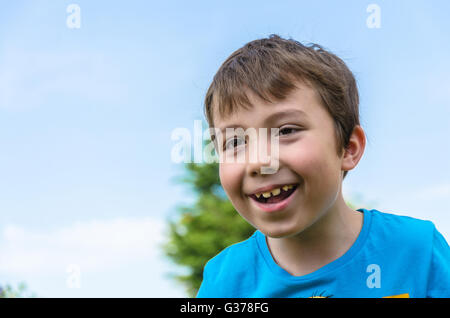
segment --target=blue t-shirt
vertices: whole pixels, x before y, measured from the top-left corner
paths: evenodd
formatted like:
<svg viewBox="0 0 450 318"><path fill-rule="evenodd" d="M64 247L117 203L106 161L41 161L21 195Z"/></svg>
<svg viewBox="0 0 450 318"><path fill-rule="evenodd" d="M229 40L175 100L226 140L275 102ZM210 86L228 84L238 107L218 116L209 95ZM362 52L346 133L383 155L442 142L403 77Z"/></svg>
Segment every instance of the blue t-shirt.
<svg viewBox="0 0 450 318"><path fill-rule="evenodd" d="M254 297L267 298L281 298L294 297L298 298L317 297L361 298L400 297L450 297L450 249L447 242L431 221L425 221L406 216L393 215L375 210L358 209L363 215L363 226L355 242L344 255L313 272L302 276L293 276L278 265L274 260L267 246L265 235L258 230L248 239L228 247L207 262L204 268L203 281L196 297L250 298Z"/></svg>

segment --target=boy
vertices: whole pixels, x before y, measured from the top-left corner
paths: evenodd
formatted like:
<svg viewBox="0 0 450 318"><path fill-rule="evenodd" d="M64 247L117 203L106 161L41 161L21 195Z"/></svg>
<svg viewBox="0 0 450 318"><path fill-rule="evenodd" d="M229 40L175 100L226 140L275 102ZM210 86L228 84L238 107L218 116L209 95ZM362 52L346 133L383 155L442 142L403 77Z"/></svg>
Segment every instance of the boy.
<svg viewBox="0 0 450 318"><path fill-rule="evenodd" d="M432 222L366 209L353 210L346 205L342 195L342 183L348 172L356 167L365 150L365 134L359 123L359 99L355 79L343 61L318 45L305 46L295 40L272 36L250 42L232 54L222 65L215 76L205 98L205 113L209 124L218 134L211 135L221 159L219 169L221 183L228 197L239 214L257 230L246 240L228 247L206 263L197 297L450 297L450 247ZM254 143L239 134L219 136L228 127L255 128L278 128L274 145L271 138L267 145L269 150L277 146L277 169L272 173L262 173L264 165L261 160L223 161L223 157L246 156Z"/></svg>

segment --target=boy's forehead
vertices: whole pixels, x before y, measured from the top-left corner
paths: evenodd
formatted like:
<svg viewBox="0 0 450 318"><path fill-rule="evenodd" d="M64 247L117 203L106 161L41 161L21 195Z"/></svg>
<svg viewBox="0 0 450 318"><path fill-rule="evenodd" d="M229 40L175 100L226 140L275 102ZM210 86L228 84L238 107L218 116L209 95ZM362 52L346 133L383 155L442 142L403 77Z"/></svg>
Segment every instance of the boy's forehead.
<svg viewBox="0 0 450 318"><path fill-rule="evenodd" d="M216 127L223 131L227 128L237 128L241 127L245 128L261 126L268 126L276 124L279 120L294 119L308 119L308 115L306 111L298 108L279 108L275 107L270 111L262 111L255 107L255 110L245 111L254 115L250 116L239 115L239 112L230 116L225 120L218 120Z"/></svg>
<svg viewBox="0 0 450 318"><path fill-rule="evenodd" d="M221 130L228 128L244 127L243 128L262 126L268 126L272 124L276 124L279 120L294 119L310 120L314 115L314 108L318 102L314 91L309 91L309 88L302 89L297 89L290 94L285 100L278 102L270 103L255 97L253 94L249 94L249 99L251 103L251 108L238 107L233 113L228 114L224 117L218 116L218 112L216 112L215 120L215 126Z"/></svg>

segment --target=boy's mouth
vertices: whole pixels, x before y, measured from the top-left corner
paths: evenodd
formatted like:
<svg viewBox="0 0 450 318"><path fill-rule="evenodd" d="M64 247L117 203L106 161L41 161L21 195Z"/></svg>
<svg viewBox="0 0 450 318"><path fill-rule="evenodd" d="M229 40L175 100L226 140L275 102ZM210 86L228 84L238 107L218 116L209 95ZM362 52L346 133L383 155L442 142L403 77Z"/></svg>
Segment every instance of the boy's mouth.
<svg viewBox="0 0 450 318"><path fill-rule="evenodd" d="M293 184L285 186L279 188L273 189L270 191L262 193L249 195L250 198L255 202L258 207L267 212L271 212L276 211L283 209L288 205L291 200L290 198L295 191L296 191L299 184Z"/></svg>

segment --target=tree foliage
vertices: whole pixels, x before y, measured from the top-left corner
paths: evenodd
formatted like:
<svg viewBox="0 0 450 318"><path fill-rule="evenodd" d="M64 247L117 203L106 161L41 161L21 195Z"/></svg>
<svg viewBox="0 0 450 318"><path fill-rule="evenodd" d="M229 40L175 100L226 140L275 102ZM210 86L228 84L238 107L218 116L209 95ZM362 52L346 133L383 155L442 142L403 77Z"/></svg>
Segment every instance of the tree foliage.
<svg viewBox="0 0 450 318"><path fill-rule="evenodd" d="M188 184L196 195L197 200L193 206L182 206L178 207L179 214L177 220L169 220L169 232L168 239L164 246L165 253L173 262L186 268L189 272L184 275L174 275L175 279L184 285L190 298L195 296L202 281L203 268L207 261L228 246L246 239L252 235L255 229L238 214L226 196L220 183L217 163L209 164L200 164L190 163L186 165L187 174L179 180L183 183Z"/></svg>
<svg viewBox="0 0 450 318"><path fill-rule="evenodd" d="M16 288L8 284L1 286L0 287L0 298L15 298L32 297L36 297L35 293L30 294L26 294L27 290L27 286L25 282L20 282Z"/></svg>

